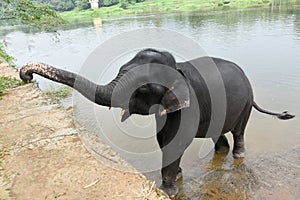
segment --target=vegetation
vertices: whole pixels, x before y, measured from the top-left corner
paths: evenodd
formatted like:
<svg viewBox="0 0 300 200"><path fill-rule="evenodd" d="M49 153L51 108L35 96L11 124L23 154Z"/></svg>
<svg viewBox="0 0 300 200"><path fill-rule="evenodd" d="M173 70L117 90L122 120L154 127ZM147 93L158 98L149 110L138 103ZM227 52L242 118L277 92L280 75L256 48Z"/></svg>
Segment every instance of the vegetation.
<svg viewBox="0 0 300 200"><path fill-rule="evenodd" d="M57 26L65 22L56 12L47 5L38 4L33 2L29 0L0 0L0 26L3 21L7 22L11 25L20 24L20 23L30 25L36 29L40 30L49 31L56 31ZM11 65L14 66L13 62L14 58L10 56L5 52L4 46L0 41L0 62L7 62Z"/></svg>
<svg viewBox="0 0 300 200"><path fill-rule="evenodd" d="M113 13L109 15L105 15L105 13L99 11L99 15L104 15L104 17L122 15L138 13L145 12L155 12L160 11L164 12L177 11L193 11L210 9L229 8L241 8L257 6L263 6L281 2L280 0L183 0L181 1L175 0L118 0L99 0L99 6L103 8L104 7L109 7L112 9ZM41 4L45 4L51 6L54 10L62 12L63 11L75 11L86 10L90 8L88 0L33 0L36 2ZM117 10L111 6L115 6L122 9L121 10ZM135 4L141 2L145 2L137 5ZM298 1L296 0L287 0L290 1ZM131 11L123 11L128 9Z"/></svg>
<svg viewBox="0 0 300 200"><path fill-rule="evenodd" d="M35 2L41 4L49 5L51 7L56 11L68 11L73 10L76 6L77 8L77 3L81 8L84 7L86 9L90 8L89 4L87 0L32 0Z"/></svg>
<svg viewBox="0 0 300 200"><path fill-rule="evenodd" d="M49 31L54 31L56 27L64 22L64 20L52 9L48 5L38 4L33 2L29 0L4 0L6 1L1 1L0 6L0 11L1 15L0 18L0 22L5 20L6 22L9 21L11 25L17 24L21 23L31 25L35 27L40 30Z"/></svg>
<svg viewBox="0 0 300 200"><path fill-rule="evenodd" d="M6 92L8 88L11 88L25 84L25 83L20 80L16 78L8 77L4 76L0 76L0 95L1 95L5 92Z"/></svg>
<svg viewBox="0 0 300 200"><path fill-rule="evenodd" d="M72 92L72 88L71 88L67 86L61 85L63 86L59 86L52 84L54 85L50 85L46 91L46 94L50 96L52 99L58 103L63 99L64 99L70 96Z"/></svg>
<svg viewBox="0 0 300 200"><path fill-rule="evenodd" d="M90 8L90 5L87 0L76 0L75 2L75 6L77 10L85 10Z"/></svg>
<svg viewBox="0 0 300 200"><path fill-rule="evenodd" d="M13 61L14 61L14 58L6 53L5 49L4 48L3 44L0 43L0 63L2 62L6 62L10 64L11 66L15 67L15 65Z"/></svg>
<svg viewBox="0 0 300 200"><path fill-rule="evenodd" d="M257 7L268 6L272 5L272 2L278 2L275 0L211 0L184 0L180 1L176 0L151 0L145 1L123 0L101 0L102 4L104 3L106 4L102 6L110 6L108 7L102 7L97 10L90 10L92 9L81 11L76 10L67 12L60 13L63 18L69 21L96 18L94 17L99 17L103 18L121 16L133 14L158 13L175 12L192 12L212 10L219 10L233 8L242 8ZM289 2L295 1L297 0L289 0Z"/></svg>
<svg viewBox="0 0 300 200"><path fill-rule="evenodd" d="M85 10L90 8L90 3L89 5L88 0L32 0L37 3L44 4L51 6L55 11L60 11L81 10ZM143 1L145 0L99 0L99 6L103 7L115 5L119 3L120 3L121 6L125 6L125 7L129 4Z"/></svg>

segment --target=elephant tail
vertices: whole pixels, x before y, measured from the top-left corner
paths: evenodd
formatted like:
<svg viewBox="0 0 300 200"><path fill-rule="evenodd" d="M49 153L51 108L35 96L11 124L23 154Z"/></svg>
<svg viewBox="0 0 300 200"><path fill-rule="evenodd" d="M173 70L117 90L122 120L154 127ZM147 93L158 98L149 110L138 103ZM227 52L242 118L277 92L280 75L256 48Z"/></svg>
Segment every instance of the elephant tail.
<svg viewBox="0 0 300 200"><path fill-rule="evenodd" d="M291 119L295 117L295 115L292 115L287 112L289 111L285 111L281 113L276 113L268 111L260 107L254 102L253 101L253 106L257 111L267 114L275 116L279 119L284 120L286 120Z"/></svg>

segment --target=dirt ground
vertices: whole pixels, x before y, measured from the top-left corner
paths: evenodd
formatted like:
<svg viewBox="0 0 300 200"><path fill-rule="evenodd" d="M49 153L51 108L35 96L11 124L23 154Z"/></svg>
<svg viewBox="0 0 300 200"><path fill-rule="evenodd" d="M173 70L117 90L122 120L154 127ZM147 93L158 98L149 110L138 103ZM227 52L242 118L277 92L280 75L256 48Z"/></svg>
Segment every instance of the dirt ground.
<svg viewBox="0 0 300 200"><path fill-rule="evenodd" d="M89 134L86 130L75 123L71 116L63 107L58 104L54 103L33 84L27 84L9 90L0 101L0 147L3 160L0 172L0 200L13 199L29 200L37 199L41 200L64 199L72 200L79 199L102 199L169 199L162 192L157 189L153 182L149 181L142 175L134 172L132 168L133 173L127 173L115 170L99 162L86 150L81 141L80 136ZM105 149L104 156L108 160L113 159L114 163L127 168L131 167L114 153L104 143L101 149ZM5 64L0 64L0 76L11 76L18 77L17 72Z"/></svg>

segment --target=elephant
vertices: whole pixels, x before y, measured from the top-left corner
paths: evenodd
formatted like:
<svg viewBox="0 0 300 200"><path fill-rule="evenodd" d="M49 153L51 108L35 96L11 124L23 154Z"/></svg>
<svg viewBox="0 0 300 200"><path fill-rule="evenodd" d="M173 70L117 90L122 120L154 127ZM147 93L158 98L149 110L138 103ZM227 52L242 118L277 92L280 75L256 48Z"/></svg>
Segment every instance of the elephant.
<svg viewBox="0 0 300 200"><path fill-rule="evenodd" d="M99 85L77 74L53 67L43 63L33 62L27 63L19 70L20 78L24 81L29 81L33 79L33 73L37 74L53 81L67 85L78 91L88 99L102 106L123 108L121 121L124 121L133 114L146 115L155 114L157 131L156 137L162 152L162 166L161 171L162 181L161 188L170 196L175 196L178 192L176 181L181 175L180 161L183 154L194 138L201 138L206 137L212 120L213 106L219 106L219 102L215 103L212 98L213 94L219 95L217 90L211 89L206 83L208 79L212 83L212 88L223 88L225 101L224 108L225 113L219 132L211 135L216 153L228 152L230 148L225 133L231 132L233 136L233 154L235 158L245 157L244 132L253 106L259 112L271 115L283 120L295 117L286 111L281 113L271 112L259 107L254 100L251 84L242 69L235 63L224 59L206 56L183 62L177 62L172 54L166 51L149 48L140 51L130 60L121 67L116 77L106 85ZM211 65L215 66L217 73L210 73L202 74L201 69Z"/></svg>

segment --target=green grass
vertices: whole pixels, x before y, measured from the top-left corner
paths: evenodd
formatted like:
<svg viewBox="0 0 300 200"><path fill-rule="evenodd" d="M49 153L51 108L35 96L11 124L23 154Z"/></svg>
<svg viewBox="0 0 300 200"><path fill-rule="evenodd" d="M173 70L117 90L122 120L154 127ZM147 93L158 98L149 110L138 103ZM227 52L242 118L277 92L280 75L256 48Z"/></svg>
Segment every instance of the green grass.
<svg viewBox="0 0 300 200"><path fill-rule="evenodd" d="M272 0L180 0L149 0L147 1L133 4L129 4L126 9L122 9L119 4L114 6L106 7L102 7L97 10L73 11L65 12L61 13L62 18L68 21L85 20L96 18L98 17L103 18L119 17L121 16L141 14L150 13L158 13L181 12L193 12L200 11L219 10L231 8L235 9L238 8L243 8L258 7L269 6ZM289 0L289 2L296 1L294 0Z"/></svg>
<svg viewBox="0 0 300 200"><path fill-rule="evenodd" d="M6 52L2 43L0 41L0 63L2 62L6 62L12 66L15 67L15 65L13 61L14 61L14 58L6 53Z"/></svg>
<svg viewBox="0 0 300 200"><path fill-rule="evenodd" d="M0 97L5 91L6 93L7 89L22 85L26 84L22 81L16 78L8 77L4 76L0 76Z"/></svg>
<svg viewBox="0 0 300 200"><path fill-rule="evenodd" d="M72 88L71 88L67 86L61 85L63 86L51 85L50 85L48 89L44 92L48 95L56 102L58 103L62 101L61 100L66 98L70 96L72 92Z"/></svg>

